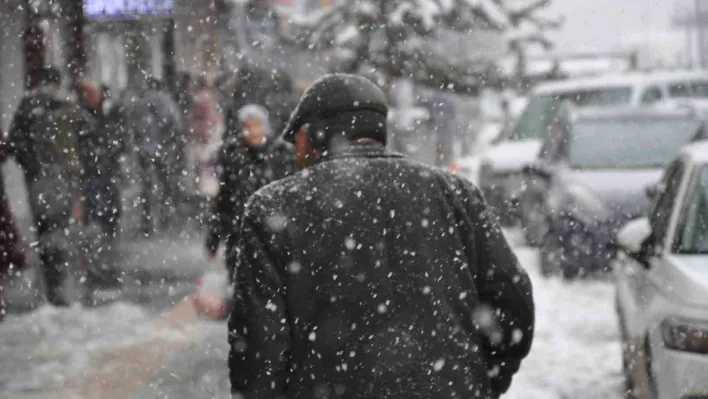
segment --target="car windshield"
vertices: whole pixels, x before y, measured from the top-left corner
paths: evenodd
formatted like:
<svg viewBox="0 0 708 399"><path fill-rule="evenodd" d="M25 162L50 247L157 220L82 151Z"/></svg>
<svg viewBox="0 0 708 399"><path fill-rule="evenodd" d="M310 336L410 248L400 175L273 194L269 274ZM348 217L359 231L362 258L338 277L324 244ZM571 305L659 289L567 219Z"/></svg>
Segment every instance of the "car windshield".
<svg viewBox="0 0 708 399"><path fill-rule="evenodd" d="M663 166L679 151L681 147L695 137L700 128L700 122L694 119L645 117L644 118L580 120L573 125L568 144L568 162L573 169L592 169L655 168Z"/></svg>
<svg viewBox="0 0 708 399"><path fill-rule="evenodd" d="M601 88L590 90L581 90L562 93L537 95L532 98L517 122L511 140L521 140L545 137L550 121L564 102L571 102L581 107L589 106L596 107L605 107L628 104L631 98L631 87L612 87L610 88Z"/></svg>
<svg viewBox="0 0 708 399"><path fill-rule="evenodd" d="M702 80L698 81L677 83L669 85L669 91L670 97L677 98L708 98L708 80Z"/></svg>
<svg viewBox="0 0 708 399"><path fill-rule="evenodd" d="M704 166L695 181L695 186L682 219L682 226L680 230L678 252L684 254L708 254L708 166Z"/></svg>

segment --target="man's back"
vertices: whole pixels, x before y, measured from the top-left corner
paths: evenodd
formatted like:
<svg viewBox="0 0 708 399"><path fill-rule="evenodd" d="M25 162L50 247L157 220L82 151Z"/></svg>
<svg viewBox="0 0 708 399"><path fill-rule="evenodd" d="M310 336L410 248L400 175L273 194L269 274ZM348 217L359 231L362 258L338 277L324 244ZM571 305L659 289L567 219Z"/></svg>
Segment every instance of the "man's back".
<svg viewBox="0 0 708 399"><path fill-rule="evenodd" d="M237 283L244 302L230 320L232 350L230 361L232 380L244 382L233 390L262 394L281 391L290 397L403 398L491 398L506 389L523 356L528 352L533 332L533 307L528 279L493 222L477 190L464 180L388 153L376 144L355 144L306 171L260 190L252 199L245 219ZM492 313L499 310L501 317L497 320Z"/></svg>

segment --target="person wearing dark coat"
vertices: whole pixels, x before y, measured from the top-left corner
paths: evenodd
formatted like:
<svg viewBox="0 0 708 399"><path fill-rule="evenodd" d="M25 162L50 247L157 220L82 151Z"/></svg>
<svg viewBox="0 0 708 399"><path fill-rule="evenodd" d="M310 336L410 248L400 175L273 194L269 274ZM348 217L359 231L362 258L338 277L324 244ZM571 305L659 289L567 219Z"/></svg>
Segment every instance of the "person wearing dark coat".
<svg viewBox="0 0 708 399"><path fill-rule="evenodd" d="M23 98L13 119L8 137L8 151L15 159L24 173L30 207L34 219L41 265L45 280L48 301L55 306L69 306L69 301L64 292L64 284L66 277L66 268L72 244L66 234L80 207L83 186L85 182L85 171L90 165L92 158L85 143L85 133L90 129L85 114L74 104L62 99L57 95L61 82L61 75L55 67L46 67L42 72L39 87Z"/></svg>
<svg viewBox="0 0 708 399"><path fill-rule="evenodd" d="M238 250L229 255L236 258L235 306L229 321L229 369L233 396L245 398L355 398L364 399L403 398L497 398L509 388L512 377L529 351L534 331L534 306L529 278L518 262L478 188L463 178L386 151L386 103L383 93L369 81L358 76L334 74L315 82L304 94L285 131L285 139L296 143L299 163L305 170L260 189L249 199L244 213Z"/></svg>
<svg viewBox="0 0 708 399"><path fill-rule="evenodd" d="M110 238L115 238L119 231L119 226L122 209L121 199L118 184L120 169L120 157L126 150L127 135L123 134L124 116L120 107L111 104L109 91L88 80L82 80L77 88L81 105L86 112L90 125L90 131L85 136L85 144L92 159L86 172L88 176L85 191L87 210L87 217L101 226L103 234Z"/></svg>
<svg viewBox="0 0 708 399"><path fill-rule="evenodd" d="M268 183L282 178L291 173L294 167L294 159L291 145L275 137L269 123L268 113L263 107L251 104L244 107L239 111L238 117L242 126L242 133L226 141L221 150L219 164L221 169L220 190L215 200L206 241L206 252L211 257L215 256L221 241L225 241L227 255L234 248L237 241L243 209L248 198L257 190ZM227 267L232 274L235 267L233 262L227 262Z"/></svg>

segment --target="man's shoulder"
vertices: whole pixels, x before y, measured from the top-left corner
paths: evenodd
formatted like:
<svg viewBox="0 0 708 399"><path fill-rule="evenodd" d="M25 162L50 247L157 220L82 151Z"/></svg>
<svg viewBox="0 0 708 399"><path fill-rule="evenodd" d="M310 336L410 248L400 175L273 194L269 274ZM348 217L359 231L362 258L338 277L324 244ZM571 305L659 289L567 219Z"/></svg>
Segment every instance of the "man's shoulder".
<svg viewBox="0 0 708 399"><path fill-rule="evenodd" d="M262 187L255 192L253 196L263 200L276 200L290 198L295 195L302 195L302 193L307 191L312 184L308 171L304 169L304 171L297 172L282 179L270 183Z"/></svg>

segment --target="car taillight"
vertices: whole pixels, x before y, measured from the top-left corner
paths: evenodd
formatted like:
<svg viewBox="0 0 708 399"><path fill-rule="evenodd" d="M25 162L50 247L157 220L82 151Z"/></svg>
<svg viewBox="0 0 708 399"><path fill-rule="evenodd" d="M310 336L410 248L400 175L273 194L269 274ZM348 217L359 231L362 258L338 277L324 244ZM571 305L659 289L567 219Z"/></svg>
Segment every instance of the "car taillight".
<svg viewBox="0 0 708 399"><path fill-rule="evenodd" d="M670 349L688 352L704 354L708 354L708 321L689 320L677 317L671 317L663 321L661 325L661 330L663 341L666 347Z"/></svg>

